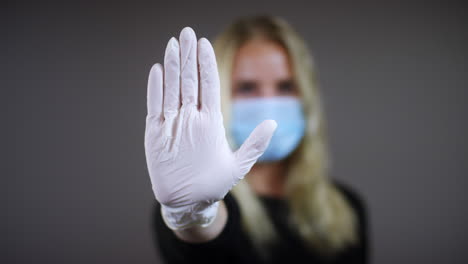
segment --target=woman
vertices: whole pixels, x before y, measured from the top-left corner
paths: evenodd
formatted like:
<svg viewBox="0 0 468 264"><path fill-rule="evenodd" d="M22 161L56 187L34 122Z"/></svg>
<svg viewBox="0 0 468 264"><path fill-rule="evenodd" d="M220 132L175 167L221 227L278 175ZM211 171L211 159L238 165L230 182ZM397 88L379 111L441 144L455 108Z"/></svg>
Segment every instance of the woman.
<svg viewBox="0 0 468 264"><path fill-rule="evenodd" d="M367 263L367 242L365 210L358 196L344 186L328 179L328 161L324 118L311 60L304 43L285 21L272 17L252 17L238 20L222 33L215 42L216 56L208 40L202 38L197 42L195 34L190 28L183 29L178 42L174 37L168 42L163 65L157 64L151 69L148 87L148 112L145 139L146 157L154 193L158 202L154 218L155 236L162 255L170 263L261 263Z"/></svg>

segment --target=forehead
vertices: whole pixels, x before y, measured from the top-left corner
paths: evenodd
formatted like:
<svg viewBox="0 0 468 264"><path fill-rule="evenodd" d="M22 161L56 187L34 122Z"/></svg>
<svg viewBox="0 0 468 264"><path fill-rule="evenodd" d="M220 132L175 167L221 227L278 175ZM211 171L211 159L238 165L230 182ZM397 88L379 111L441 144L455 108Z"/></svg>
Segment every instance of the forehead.
<svg viewBox="0 0 468 264"><path fill-rule="evenodd" d="M234 61L233 74L233 78L237 79L240 78L244 79L281 78L290 78L291 74L291 68L288 54L284 47L274 42L265 40L251 40L240 47L236 54Z"/></svg>

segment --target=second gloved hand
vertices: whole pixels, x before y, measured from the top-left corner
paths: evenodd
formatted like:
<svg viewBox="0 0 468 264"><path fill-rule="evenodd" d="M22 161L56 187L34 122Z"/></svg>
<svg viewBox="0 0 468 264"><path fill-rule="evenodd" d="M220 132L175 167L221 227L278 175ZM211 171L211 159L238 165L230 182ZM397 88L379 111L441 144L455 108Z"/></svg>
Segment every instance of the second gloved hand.
<svg viewBox="0 0 468 264"><path fill-rule="evenodd" d="M191 28L184 28L180 35L180 43L173 37L167 45L164 60L164 67L155 63L150 72L148 86L148 112L146 120L145 141L145 151L148 168L155 197L162 204L162 215L167 225L173 229L180 229L198 225L204 226L210 224L216 215L218 203L237 182L243 178L266 149L276 128L276 121L267 120L258 125L241 147L234 153L230 148L226 138L220 104L220 84L214 51L208 40L203 38L198 43L195 34Z"/></svg>

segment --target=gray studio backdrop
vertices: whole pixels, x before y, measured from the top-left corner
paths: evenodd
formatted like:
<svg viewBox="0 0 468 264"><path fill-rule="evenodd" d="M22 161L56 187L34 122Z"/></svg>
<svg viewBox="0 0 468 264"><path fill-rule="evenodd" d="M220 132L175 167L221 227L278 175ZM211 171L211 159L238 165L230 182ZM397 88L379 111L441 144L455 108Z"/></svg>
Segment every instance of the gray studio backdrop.
<svg viewBox="0 0 468 264"><path fill-rule="evenodd" d="M211 39L237 16L259 13L280 15L294 25L313 51L317 65L328 119L333 161L332 175L354 187L365 198L370 214L373 263L467 263L468 223L467 201L467 76L467 9L462 1L418 2L400 1L339 2L253 1L191 1L186 4L180 1L133 3L81 1L53 3L32 1L3 3L1 19L1 97L6 117L2 119L2 192L7 196L2 199L1 222L2 263L160 263L158 252L154 249L150 229L150 214L154 200L146 168L143 144L147 74L153 63L162 61L166 42L185 26L192 26L198 35Z"/></svg>

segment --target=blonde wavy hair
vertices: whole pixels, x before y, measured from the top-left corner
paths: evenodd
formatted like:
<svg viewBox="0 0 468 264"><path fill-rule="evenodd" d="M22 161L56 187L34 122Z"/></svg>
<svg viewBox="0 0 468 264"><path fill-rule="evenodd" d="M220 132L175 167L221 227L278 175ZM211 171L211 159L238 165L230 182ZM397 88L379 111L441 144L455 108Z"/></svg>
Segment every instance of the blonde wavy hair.
<svg viewBox="0 0 468 264"><path fill-rule="evenodd" d="M329 169L329 156L326 135L325 121L312 58L304 42L287 22L277 17L265 16L255 16L240 19L233 23L216 38L214 44L218 65L221 83L221 96L225 127L230 127L231 83L232 67L236 53L243 44L253 39L259 38L277 43L283 46L288 53L293 70L295 80L301 94L307 125L306 132L299 146L288 159L288 175L286 185L286 198L290 208L290 222L292 226L310 247L326 255L332 255L344 247L357 241L356 220L355 213L343 195L327 177ZM232 191L239 205L241 211L243 228L247 231L254 245L263 256L268 256L269 248L278 238L276 231L261 202L246 181L241 181ZM227 128L227 137L232 142L231 136Z"/></svg>

